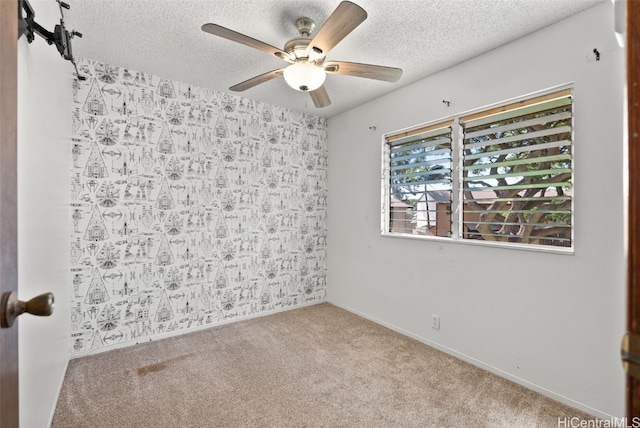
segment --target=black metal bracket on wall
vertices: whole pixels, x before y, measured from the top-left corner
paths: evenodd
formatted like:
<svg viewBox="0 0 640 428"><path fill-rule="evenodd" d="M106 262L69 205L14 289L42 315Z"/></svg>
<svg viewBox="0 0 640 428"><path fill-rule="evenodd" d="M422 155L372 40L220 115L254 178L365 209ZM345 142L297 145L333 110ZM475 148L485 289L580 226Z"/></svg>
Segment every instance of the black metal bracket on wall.
<svg viewBox="0 0 640 428"><path fill-rule="evenodd" d="M43 38L50 45L55 44L58 51L63 58L71 62L74 66L78 80L86 80L86 77L81 75L78 70L72 51L71 39L76 36L82 38L82 34L74 30L70 32L66 30L64 23L64 18L63 9L71 9L68 4L60 0L56 0L59 5L61 15L60 24L55 25L53 32L47 30L35 21L35 12L30 4L28 0L17 0L18 4L18 39L24 35L26 35L28 42L32 43L36 34Z"/></svg>

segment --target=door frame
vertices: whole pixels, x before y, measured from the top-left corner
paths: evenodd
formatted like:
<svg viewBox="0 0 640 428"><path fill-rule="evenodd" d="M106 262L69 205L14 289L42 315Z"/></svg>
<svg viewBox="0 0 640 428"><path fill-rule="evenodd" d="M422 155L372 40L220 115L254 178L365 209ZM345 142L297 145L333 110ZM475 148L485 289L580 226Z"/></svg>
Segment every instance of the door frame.
<svg viewBox="0 0 640 428"><path fill-rule="evenodd" d="M627 334L640 334L640 43L640 1L628 0L626 4L626 74L628 129L628 180L627 279ZM626 392L626 414L629 421L636 417L640 416L640 379L627 375Z"/></svg>

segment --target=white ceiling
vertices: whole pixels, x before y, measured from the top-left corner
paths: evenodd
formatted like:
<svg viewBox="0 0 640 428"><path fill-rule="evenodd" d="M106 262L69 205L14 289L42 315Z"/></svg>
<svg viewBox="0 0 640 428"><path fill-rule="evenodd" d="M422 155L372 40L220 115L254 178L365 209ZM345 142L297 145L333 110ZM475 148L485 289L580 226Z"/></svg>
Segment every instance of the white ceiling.
<svg viewBox="0 0 640 428"><path fill-rule="evenodd" d="M316 21L316 31L339 4L337 0L65 0L72 6L65 14L66 27L83 33L84 38L73 38L73 55L225 92L230 86L265 72L284 67L286 63L257 50L202 32L200 26L209 22L221 25L282 49L288 39L298 35L293 23L298 17L307 16ZM327 59L377 64L402 68L405 72L399 82L391 83L349 76L328 75L324 84L333 103L321 110L315 107L309 95L289 88L281 77L237 94L251 99L325 117L330 117L535 31L607 0L354 0L368 12L368 18L329 53Z"/></svg>

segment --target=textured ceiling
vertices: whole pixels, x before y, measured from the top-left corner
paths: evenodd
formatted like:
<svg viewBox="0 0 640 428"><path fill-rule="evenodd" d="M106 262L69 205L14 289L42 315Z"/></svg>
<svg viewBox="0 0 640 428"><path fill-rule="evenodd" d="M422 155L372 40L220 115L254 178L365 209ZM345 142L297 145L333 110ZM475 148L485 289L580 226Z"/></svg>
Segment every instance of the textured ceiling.
<svg viewBox="0 0 640 428"><path fill-rule="evenodd" d="M257 50L203 32L200 28L203 23L216 23L282 49L288 39L298 35L293 23L298 17L307 16L316 21L316 31L339 4L339 0L66 0L72 7L65 14L66 27L82 32L85 37L72 39L75 57L83 57L225 92L230 86L265 72L284 67L286 63ZM325 84L332 102L330 106L320 109L315 107L309 95L289 88L281 77L237 94L254 100L326 117L330 117L523 36L604 1L598 0L354 0L368 12L368 18L329 53L327 59L377 64L402 68L405 72L399 82L391 83L349 76L328 75Z"/></svg>

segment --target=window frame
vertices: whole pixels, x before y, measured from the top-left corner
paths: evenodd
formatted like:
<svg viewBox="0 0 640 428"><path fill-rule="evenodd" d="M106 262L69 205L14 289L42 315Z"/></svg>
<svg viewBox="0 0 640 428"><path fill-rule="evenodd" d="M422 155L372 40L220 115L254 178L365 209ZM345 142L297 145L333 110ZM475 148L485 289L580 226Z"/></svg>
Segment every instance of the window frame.
<svg viewBox="0 0 640 428"><path fill-rule="evenodd" d="M381 236L388 237L454 243L459 244L484 246L573 255L575 251L575 188L575 94L573 82L554 87L454 114L395 131L383 134L381 138L382 151L381 149ZM518 104L529 105L531 100L539 99L564 92L568 93L571 98L570 136L571 146L571 216L570 225L571 245L567 247L537 244L526 244L514 242L489 241L463 238L463 210L464 200L463 189L464 185L463 172L464 129L461 123L463 118L478 116L490 116L494 112L507 111L513 108L518 108ZM451 131L451 159L452 163L451 172L452 187L451 214L451 233L450 237L407 233L391 232L391 213L390 200L391 184L390 165L392 141L397 140L400 135L420 134L419 130L432 128L436 125L450 123Z"/></svg>

